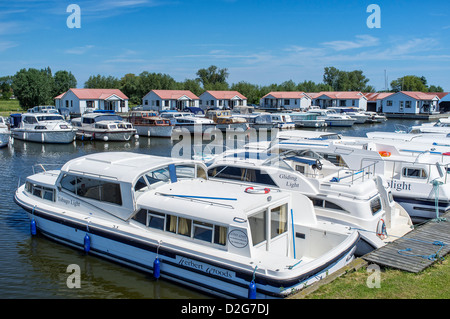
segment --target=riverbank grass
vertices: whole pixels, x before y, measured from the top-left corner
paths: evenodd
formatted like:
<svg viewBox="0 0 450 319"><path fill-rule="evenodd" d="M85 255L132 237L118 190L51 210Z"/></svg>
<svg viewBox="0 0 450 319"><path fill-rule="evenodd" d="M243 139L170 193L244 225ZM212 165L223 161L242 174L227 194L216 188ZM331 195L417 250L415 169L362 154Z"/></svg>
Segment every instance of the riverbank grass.
<svg viewBox="0 0 450 319"><path fill-rule="evenodd" d="M22 112L24 112L23 111L20 106L19 101L15 99L11 99L9 100L0 100L0 116L8 117L11 113Z"/></svg>
<svg viewBox="0 0 450 319"><path fill-rule="evenodd" d="M379 273L379 289L374 285L375 279L373 271L369 271L367 267L363 267L359 269L345 274L337 278L332 282L322 286L303 298L308 299L450 299L450 265L447 255L443 261L438 261L431 266L419 273L411 273L394 269L382 269Z"/></svg>

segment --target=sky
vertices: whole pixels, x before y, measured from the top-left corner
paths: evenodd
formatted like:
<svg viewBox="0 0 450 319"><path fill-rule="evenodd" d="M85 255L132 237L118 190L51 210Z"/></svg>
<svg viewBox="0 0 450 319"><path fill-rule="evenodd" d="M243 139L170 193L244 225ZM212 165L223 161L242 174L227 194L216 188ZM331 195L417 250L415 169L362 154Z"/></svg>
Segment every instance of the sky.
<svg viewBox="0 0 450 319"><path fill-rule="evenodd" d="M20 0L8 1L0 0L0 76L11 75L24 68L45 68L49 66L54 73L60 69L74 73L80 89L91 75L114 76L120 78L128 73L139 74L144 71L167 74L179 81L196 78L197 70L212 65L229 70L227 82L231 84L243 81L259 85L267 85L291 80L297 83L305 81L323 82L323 67L332 66L345 71L361 70L376 90L384 90L391 81L406 75L426 76L429 85L439 85L450 92L450 0L427 1L407 0L348 0L344 1L316 0L114 0L81 1L75 0ZM79 16L68 6L76 4L80 10ZM378 5L379 10L367 10L370 4ZM73 27L78 20L80 27Z"/></svg>

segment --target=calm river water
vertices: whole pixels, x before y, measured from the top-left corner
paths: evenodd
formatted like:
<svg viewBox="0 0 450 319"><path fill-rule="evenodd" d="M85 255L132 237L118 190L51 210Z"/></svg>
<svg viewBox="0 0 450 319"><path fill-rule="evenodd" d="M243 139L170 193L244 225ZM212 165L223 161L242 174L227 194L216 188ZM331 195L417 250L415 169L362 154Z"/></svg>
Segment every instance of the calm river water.
<svg viewBox="0 0 450 319"><path fill-rule="evenodd" d="M49 240L39 235L32 237L29 230L29 220L24 211L14 203L13 194L19 182L23 182L25 177L33 173L33 166L40 163L51 164L63 164L71 159L91 153L109 151L129 151L170 157L173 146L178 142L170 139L140 137L138 141L126 142L85 142L77 141L72 144L62 145L40 144L15 140L6 148L0 150L0 298L23 298L27 299L44 298L83 299L91 298L106 299L116 298L135 299L147 298L154 299L192 299L209 297L197 292L163 280L154 281L151 276L81 252ZM395 131L397 123L408 127L420 123L415 120L390 120L381 124L371 124L355 125L351 128L327 128L326 130L340 132L344 135L355 136L364 136L367 131ZM78 264L81 270L81 288L69 289L66 284L69 273L66 268L71 264ZM211 143L208 139L205 144Z"/></svg>

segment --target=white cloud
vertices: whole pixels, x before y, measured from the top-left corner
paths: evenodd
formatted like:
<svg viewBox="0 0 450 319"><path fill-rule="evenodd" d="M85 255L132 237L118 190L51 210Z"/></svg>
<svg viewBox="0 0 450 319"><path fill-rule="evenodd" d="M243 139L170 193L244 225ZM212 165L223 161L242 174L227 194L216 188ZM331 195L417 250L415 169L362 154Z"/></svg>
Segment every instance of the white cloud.
<svg viewBox="0 0 450 319"><path fill-rule="evenodd" d="M64 52L68 54L73 54L80 55L84 54L90 50L90 49L94 48L94 45L84 45L86 46L77 47L65 50Z"/></svg>
<svg viewBox="0 0 450 319"><path fill-rule="evenodd" d="M357 35L356 38L358 39L351 41L344 41L340 40L322 43L322 44L335 50L338 51L353 49L361 48L366 47L370 47L379 45L379 39L369 35Z"/></svg>
<svg viewBox="0 0 450 319"><path fill-rule="evenodd" d="M0 52L2 52L14 47L18 46L18 44L14 42L10 41L0 41Z"/></svg>

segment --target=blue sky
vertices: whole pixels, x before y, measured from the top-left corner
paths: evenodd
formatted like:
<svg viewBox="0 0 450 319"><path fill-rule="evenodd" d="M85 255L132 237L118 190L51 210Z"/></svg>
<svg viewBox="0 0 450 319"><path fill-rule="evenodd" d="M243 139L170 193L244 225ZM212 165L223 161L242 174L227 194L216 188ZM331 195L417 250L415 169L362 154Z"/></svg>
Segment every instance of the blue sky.
<svg viewBox="0 0 450 319"><path fill-rule="evenodd" d="M99 74L120 77L127 73L139 74L144 71L169 74L177 81L195 78L197 70L212 65L229 69L229 84L243 81L263 85L291 80L297 83L306 80L323 82L323 67L332 66L345 71L362 70L377 90L385 89L385 69L389 82L404 75L426 76L429 84L441 85L446 91L450 91L450 2L446 0L435 1L395 0L386 1L370 0L324 1L284 0L118 0L110 1L16 0L0 2L0 76L14 74L22 68L43 68L50 66L53 72L60 70L70 70L78 80L78 87L82 87L89 76ZM67 28L67 19L71 13L66 11L69 4L77 4L81 10L81 28ZM365 11L371 3L379 5L381 12L381 28L369 28L366 22L371 13Z"/></svg>

